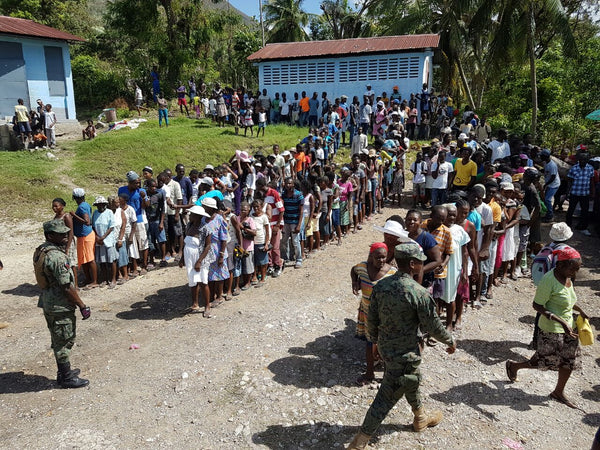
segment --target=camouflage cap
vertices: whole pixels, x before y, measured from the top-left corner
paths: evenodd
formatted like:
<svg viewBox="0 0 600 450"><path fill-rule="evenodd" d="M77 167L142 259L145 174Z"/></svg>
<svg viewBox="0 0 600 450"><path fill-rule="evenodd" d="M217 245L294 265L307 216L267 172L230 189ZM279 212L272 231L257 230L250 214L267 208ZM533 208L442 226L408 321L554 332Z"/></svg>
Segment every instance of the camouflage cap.
<svg viewBox="0 0 600 450"><path fill-rule="evenodd" d="M395 259L400 260L405 260L416 259L420 261L425 261L427 258L422 249L420 245L416 243L403 243L396 246L394 250L394 255Z"/></svg>
<svg viewBox="0 0 600 450"><path fill-rule="evenodd" d="M56 220L51 220L43 223L43 229L45 233L52 232L62 234L70 232L70 228L65 225L64 221L59 219L54 219Z"/></svg>

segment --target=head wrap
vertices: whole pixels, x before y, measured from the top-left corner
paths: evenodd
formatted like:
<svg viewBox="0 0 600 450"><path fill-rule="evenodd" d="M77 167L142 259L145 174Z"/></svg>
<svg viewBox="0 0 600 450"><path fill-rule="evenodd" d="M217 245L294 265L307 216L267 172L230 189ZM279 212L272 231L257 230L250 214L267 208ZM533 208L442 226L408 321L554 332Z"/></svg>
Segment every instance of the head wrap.
<svg viewBox="0 0 600 450"><path fill-rule="evenodd" d="M377 250L382 248L386 250L387 251L388 249L386 244L382 242L376 242L378 243L374 243L370 246L370 250L369 253L373 253Z"/></svg>
<svg viewBox="0 0 600 450"><path fill-rule="evenodd" d="M576 259L580 259L581 257L580 253L572 247L567 246L566 248L554 250L552 254L556 257L557 261L564 261Z"/></svg>

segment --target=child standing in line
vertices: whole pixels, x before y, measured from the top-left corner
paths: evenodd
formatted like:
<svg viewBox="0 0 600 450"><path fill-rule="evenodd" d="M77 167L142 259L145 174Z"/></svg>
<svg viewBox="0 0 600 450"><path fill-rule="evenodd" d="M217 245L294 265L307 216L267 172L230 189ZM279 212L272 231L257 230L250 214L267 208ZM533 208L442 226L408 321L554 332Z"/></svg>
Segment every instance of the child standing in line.
<svg viewBox="0 0 600 450"><path fill-rule="evenodd" d="M52 104L46 104L45 107L46 111L44 115L45 125L45 134L47 138L47 144L50 148L54 148L56 144L55 129L55 125L57 122L56 116L52 109Z"/></svg>
<svg viewBox="0 0 600 450"><path fill-rule="evenodd" d="M242 241L242 247L244 251L244 255L242 259L242 285L241 290L246 290L250 288L251 283L251 279L254 273L254 239L256 235L256 227L253 218L249 216L250 212L250 204L245 201L241 203L240 210L240 214L237 219L241 227Z"/></svg>
<svg viewBox="0 0 600 450"><path fill-rule="evenodd" d="M103 274L109 289L115 288L116 284L117 264L118 254L115 248L116 238L114 231L114 216L112 211L107 209L108 201L102 196L98 196L93 204L98 209L93 213L92 220L92 226L96 235L95 250L95 259L100 270Z"/></svg>
<svg viewBox="0 0 600 450"><path fill-rule="evenodd" d="M258 115L258 127L257 136L258 138L262 129L263 138L264 137L267 119L267 115L263 108L259 106Z"/></svg>
<svg viewBox="0 0 600 450"><path fill-rule="evenodd" d="M253 127L254 123L252 117L252 112L253 112L251 107L248 107L245 112L243 120L244 131L244 135L247 136L247 132L248 128L250 129L251 133L251 138L253 135Z"/></svg>
<svg viewBox="0 0 600 450"><path fill-rule="evenodd" d="M269 259L268 255L270 239L270 221L268 216L263 212L264 202L262 199L255 199L252 204L253 212L253 219L256 229L256 234L254 240L255 247L254 250L254 259L256 275L256 278L259 278L258 282L255 287L259 288L265 285Z"/></svg>
<svg viewBox="0 0 600 450"><path fill-rule="evenodd" d="M332 191L331 221L331 237L333 237L333 232L337 233L338 245L342 245L342 236L340 216L340 190L339 186L335 181L335 174L331 172L328 175L329 181L328 186Z"/></svg>

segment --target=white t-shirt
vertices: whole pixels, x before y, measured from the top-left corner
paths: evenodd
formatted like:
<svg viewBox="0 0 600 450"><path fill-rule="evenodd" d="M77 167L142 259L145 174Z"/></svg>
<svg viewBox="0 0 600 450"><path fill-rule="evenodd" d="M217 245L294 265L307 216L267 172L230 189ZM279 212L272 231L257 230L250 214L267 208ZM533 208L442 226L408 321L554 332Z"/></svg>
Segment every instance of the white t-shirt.
<svg viewBox="0 0 600 450"><path fill-rule="evenodd" d="M141 88L137 87L135 90L135 99L138 100L143 100L143 97Z"/></svg>
<svg viewBox="0 0 600 450"><path fill-rule="evenodd" d="M125 213L125 221L126 219L124 239L126 239L129 237L131 230L131 224L137 222L137 216L133 207L128 206L126 210L122 210L120 207L115 210L114 215L114 231L116 234L116 240L119 237L121 229L123 225L121 219L121 212Z"/></svg>
<svg viewBox="0 0 600 450"><path fill-rule="evenodd" d="M482 219L482 225L480 230L477 234L478 244L478 248L481 248L483 240L484 228L486 226L493 225L493 213L491 207L485 203L483 203L475 209L480 215Z"/></svg>
<svg viewBox="0 0 600 450"><path fill-rule="evenodd" d="M265 112L259 112L258 115L258 119L259 123L265 123L267 121L267 117Z"/></svg>
<svg viewBox="0 0 600 450"><path fill-rule="evenodd" d="M290 110L291 103L290 101L286 99L286 101L281 100L280 103L280 114L286 116L289 114Z"/></svg>
<svg viewBox="0 0 600 450"><path fill-rule="evenodd" d="M266 237L265 230L265 226L269 227L269 219L267 215L263 213L261 216L252 216L256 227L256 234L253 242L257 245L261 245L265 244Z"/></svg>
<svg viewBox="0 0 600 450"><path fill-rule="evenodd" d="M304 197L304 200L302 212L302 216L303 218L307 218L311 216L310 203L311 197L312 199L312 194L309 193L309 194Z"/></svg>
<svg viewBox="0 0 600 450"><path fill-rule="evenodd" d="M494 140L488 144L488 148L492 149L491 157L491 161L493 164L496 160L505 158L510 156L510 148L507 142L501 142Z"/></svg>
<svg viewBox="0 0 600 450"><path fill-rule="evenodd" d="M417 163L416 161L411 164L410 169L413 173L414 174L413 179L413 183L417 184L418 183L425 183L426 179L425 174L422 172L426 172L426 167L427 163L424 161L419 162L421 163Z"/></svg>
<svg viewBox="0 0 600 450"><path fill-rule="evenodd" d="M448 174L454 171L453 165L450 162L446 161L440 164L439 166L438 175L435 179L434 177L432 187L434 189L446 189L448 186ZM434 162L431 168L432 172L435 171L438 166L438 162Z"/></svg>

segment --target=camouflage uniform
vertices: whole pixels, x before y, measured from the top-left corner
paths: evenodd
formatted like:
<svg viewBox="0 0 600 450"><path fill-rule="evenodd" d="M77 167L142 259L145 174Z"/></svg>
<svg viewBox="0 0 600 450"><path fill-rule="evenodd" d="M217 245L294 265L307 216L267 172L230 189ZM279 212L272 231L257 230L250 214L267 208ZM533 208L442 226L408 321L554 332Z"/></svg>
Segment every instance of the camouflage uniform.
<svg viewBox="0 0 600 450"><path fill-rule="evenodd" d="M62 247L50 242L46 242L39 248L48 248L43 267L44 273L49 283L49 287L42 290L38 304L44 310L44 314L51 336L52 347L58 364L68 363L71 349L73 347L76 335L76 321L75 312L76 306L70 303L63 291L63 285L74 284L74 278L69 259Z"/></svg>
<svg viewBox="0 0 600 450"><path fill-rule="evenodd" d="M454 344L453 338L445 329L435 311L435 304L427 290L420 285L407 273L399 272L382 280L373 288L368 318L368 331L374 343L376 343L386 368L383 380L376 397L368 411L360 430L367 435L372 435L377 429L388 413L402 396L406 397L414 412L422 407L419 389L421 378L419 370L421 358L417 335L419 327L436 339L450 346Z"/></svg>

